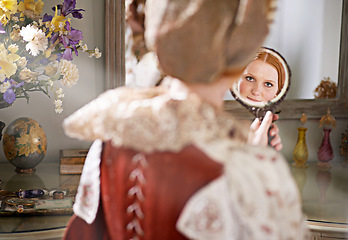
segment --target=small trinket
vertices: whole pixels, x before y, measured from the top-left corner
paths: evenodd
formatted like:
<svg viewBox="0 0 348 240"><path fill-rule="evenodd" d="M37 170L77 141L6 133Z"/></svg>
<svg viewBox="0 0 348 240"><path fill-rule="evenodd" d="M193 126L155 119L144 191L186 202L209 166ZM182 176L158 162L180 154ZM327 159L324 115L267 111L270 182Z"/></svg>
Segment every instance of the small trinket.
<svg viewBox="0 0 348 240"><path fill-rule="evenodd" d="M24 211L24 206L22 205L18 205L17 208L17 212L19 213L23 213Z"/></svg>
<svg viewBox="0 0 348 240"><path fill-rule="evenodd" d="M21 189L17 192L17 196L20 198L37 198L43 196L45 194L44 190L40 189L27 190L23 190Z"/></svg>
<svg viewBox="0 0 348 240"><path fill-rule="evenodd" d="M53 199L64 199L64 192L60 191L55 191L53 194Z"/></svg>
<svg viewBox="0 0 348 240"><path fill-rule="evenodd" d="M20 198L12 197L14 198L10 198L4 201L7 205L15 207L16 211L19 213L23 213L25 208L32 208L34 206L35 202L34 200Z"/></svg>

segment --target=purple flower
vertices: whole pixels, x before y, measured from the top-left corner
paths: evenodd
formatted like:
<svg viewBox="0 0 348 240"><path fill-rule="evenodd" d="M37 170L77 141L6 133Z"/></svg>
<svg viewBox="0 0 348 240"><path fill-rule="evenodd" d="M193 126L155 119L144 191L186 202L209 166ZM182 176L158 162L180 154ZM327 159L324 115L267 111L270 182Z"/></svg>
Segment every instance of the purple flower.
<svg viewBox="0 0 348 240"><path fill-rule="evenodd" d="M9 81L11 85L11 87L3 94L3 98L7 103L11 104L15 101L16 97L15 93L13 89L13 88L17 88L23 86L24 84L24 82L18 83L12 79L8 80L7 78L7 81Z"/></svg>
<svg viewBox="0 0 348 240"><path fill-rule="evenodd" d="M68 22L67 21L65 28L67 31L68 29L69 34L64 36L60 36L62 44L63 44L66 49L63 55L63 58L68 60L72 60L72 48L75 52L75 55L78 56L78 51L76 47L77 44L83 39L83 35L81 31L75 29L70 27L70 23ZM70 49L69 47L70 45Z"/></svg>
<svg viewBox="0 0 348 240"><path fill-rule="evenodd" d="M63 6L62 4L59 4L58 3L57 8L61 10L61 15L66 16L71 13L74 18L78 18L79 19L83 18L82 14L80 12L86 10L80 9L75 9L76 4L76 0L64 0ZM54 10L55 10L55 8L51 8Z"/></svg>
<svg viewBox="0 0 348 240"><path fill-rule="evenodd" d="M0 23L0 33L3 34L7 32L3 29L1 22Z"/></svg>
<svg viewBox="0 0 348 240"><path fill-rule="evenodd" d="M71 48L66 48L62 56L63 58L69 61L72 61L73 59L72 55L72 51Z"/></svg>
<svg viewBox="0 0 348 240"><path fill-rule="evenodd" d="M10 88L3 94L3 98L7 103L12 104L15 100L16 99L15 94L12 88Z"/></svg>
<svg viewBox="0 0 348 240"><path fill-rule="evenodd" d="M43 17L43 22L47 22L47 21L51 22L53 18L54 17L50 15L49 16L46 12Z"/></svg>

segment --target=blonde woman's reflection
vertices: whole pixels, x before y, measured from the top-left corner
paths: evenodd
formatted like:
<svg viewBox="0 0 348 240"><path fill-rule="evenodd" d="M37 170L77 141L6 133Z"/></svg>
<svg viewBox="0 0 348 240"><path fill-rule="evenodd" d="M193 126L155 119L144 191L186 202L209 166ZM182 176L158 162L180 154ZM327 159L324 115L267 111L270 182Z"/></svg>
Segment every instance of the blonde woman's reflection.
<svg viewBox="0 0 348 240"><path fill-rule="evenodd" d="M261 102L266 103L274 99L280 92L284 86L285 74L286 69L284 69L284 66L280 60L284 60L277 51L267 48L261 48L261 49L251 63L248 64L243 73L239 81L238 87L241 97L255 102Z"/></svg>

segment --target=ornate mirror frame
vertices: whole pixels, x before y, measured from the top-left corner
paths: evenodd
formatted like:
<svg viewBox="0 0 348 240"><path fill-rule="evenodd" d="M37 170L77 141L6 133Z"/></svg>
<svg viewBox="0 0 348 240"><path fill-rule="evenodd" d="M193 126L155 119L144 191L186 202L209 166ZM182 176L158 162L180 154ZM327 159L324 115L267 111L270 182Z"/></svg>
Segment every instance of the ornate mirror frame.
<svg viewBox="0 0 348 240"><path fill-rule="evenodd" d="M330 108L331 114L337 118L348 118L348 28L348 0L343 0L342 13L341 38L340 43L340 55L338 81L338 97L334 99L294 99L289 100L285 99L277 108L281 111L280 116L281 119L301 119L302 113L306 113L308 119L319 118L326 113L327 109ZM125 11L125 0L105 0L105 66L106 64L105 85L106 89L114 88L125 85L125 45L124 41ZM242 118L254 118L251 113L236 101L225 101L225 110L233 112L235 116Z"/></svg>

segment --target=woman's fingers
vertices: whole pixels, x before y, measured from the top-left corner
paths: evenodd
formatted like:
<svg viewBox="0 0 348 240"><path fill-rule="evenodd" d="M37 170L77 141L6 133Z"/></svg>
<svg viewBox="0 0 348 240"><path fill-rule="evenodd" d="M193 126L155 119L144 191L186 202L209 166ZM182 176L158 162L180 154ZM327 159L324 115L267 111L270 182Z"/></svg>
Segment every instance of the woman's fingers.
<svg viewBox="0 0 348 240"><path fill-rule="evenodd" d="M273 120L273 116L272 112L268 111L267 112L261 123L260 128L259 126L259 131L263 133L263 134L267 134L269 129L271 125Z"/></svg>
<svg viewBox="0 0 348 240"><path fill-rule="evenodd" d="M260 124L260 119L258 118L256 118L252 123L250 126L250 130L254 132L259 128Z"/></svg>
<svg viewBox="0 0 348 240"><path fill-rule="evenodd" d="M270 136L273 137L279 134L279 129L277 125L275 124L270 125L272 126L270 130L269 131Z"/></svg>
<svg viewBox="0 0 348 240"><path fill-rule="evenodd" d="M282 147L281 139L279 135L276 135L272 140L270 143L271 146L275 148L274 149L277 151L280 151L281 150L283 146Z"/></svg>

